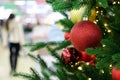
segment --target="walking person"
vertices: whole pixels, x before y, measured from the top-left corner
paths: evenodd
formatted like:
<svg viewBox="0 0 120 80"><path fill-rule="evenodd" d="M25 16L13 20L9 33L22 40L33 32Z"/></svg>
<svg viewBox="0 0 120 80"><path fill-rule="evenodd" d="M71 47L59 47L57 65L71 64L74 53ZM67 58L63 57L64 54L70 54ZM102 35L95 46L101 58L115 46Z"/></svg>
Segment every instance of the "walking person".
<svg viewBox="0 0 120 80"><path fill-rule="evenodd" d="M16 72L17 60L18 60L19 52L21 47L24 43L24 34L22 26L22 24L21 24L15 20L15 15L12 13L11 13L7 20L5 24L5 27L4 28L7 34L7 38L9 38L5 41L4 39L5 42L4 43L6 42L6 45L8 42L8 46L10 53L10 65L11 69L10 73L12 74L12 73Z"/></svg>

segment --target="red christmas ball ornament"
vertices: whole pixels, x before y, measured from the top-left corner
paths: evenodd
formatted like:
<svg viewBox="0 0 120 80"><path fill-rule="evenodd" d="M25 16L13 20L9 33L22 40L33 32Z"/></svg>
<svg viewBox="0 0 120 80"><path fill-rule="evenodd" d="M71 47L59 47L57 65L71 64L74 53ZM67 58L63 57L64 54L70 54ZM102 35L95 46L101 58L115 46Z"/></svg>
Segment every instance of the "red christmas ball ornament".
<svg viewBox="0 0 120 80"><path fill-rule="evenodd" d="M120 70L117 70L116 67L113 67L112 70L112 76L113 80L120 80Z"/></svg>
<svg viewBox="0 0 120 80"><path fill-rule="evenodd" d="M62 58L64 62L65 60L65 63L67 63L71 65L73 65L77 62L85 62L83 63L87 62L91 64L89 65L95 66L95 61L96 57L94 55L90 55L83 51L79 52L81 51L76 51L78 50L72 47L68 47L70 48L65 48L62 53Z"/></svg>
<svg viewBox="0 0 120 80"><path fill-rule="evenodd" d="M70 32L66 32L64 35L65 40L71 41L70 40Z"/></svg>
<svg viewBox="0 0 120 80"><path fill-rule="evenodd" d="M80 61L81 55L80 53L79 55L79 53L75 48L71 47L69 48L65 48L62 53L62 58L64 62L65 60L65 63L67 63L71 65L73 65L77 62Z"/></svg>
<svg viewBox="0 0 120 80"><path fill-rule="evenodd" d="M77 23L76 23L71 30L70 34L70 38L71 42L77 50L82 51L83 51L87 48L93 47L93 48L99 45L102 38L102 34L100 29L99 26L92 22L88 21L82 21Z"/></svg>

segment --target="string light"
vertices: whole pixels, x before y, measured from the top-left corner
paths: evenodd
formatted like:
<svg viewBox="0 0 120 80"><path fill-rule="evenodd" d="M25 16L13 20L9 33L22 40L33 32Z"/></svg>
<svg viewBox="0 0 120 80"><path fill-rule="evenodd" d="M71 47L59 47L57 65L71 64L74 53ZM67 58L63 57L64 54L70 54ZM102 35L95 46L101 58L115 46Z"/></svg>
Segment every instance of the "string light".
<svg viewBox="0 0 120 80"><path fill-rule="evenodd" d="M96 14L100 13L98 12L100 11L96 11Z"/></svg>
<svg viewBox="0 0 120 80"><path fill-rule="evenodd" d="M114 6L116 3L116 1L114 1L113 4Z"/></svg>
<svg viewBox="0 0 120 80"><path fill-rule="evenodd" d="M78 70L82 70L82 67L80 66L79 65Z"/></svg>
<svg viewBox="0 0 120 80"><path fill-rule="evenodd" d="M89 65L89 62L86 62L86 65Z"/></svg>
<svg viewBox="0 0 120 80"><path fill-rule="evenodd" d="M92 80L92 78L88 78L88 80Z"/></svg>
<svg viewBox="0 0 120 80"><path fill-rule="evenodd" d="M109 25L106 23L104 23L104 26L107 27Z"/></svg>
<svg viewBox="0 0 120 80"><path fill-rule="evenodd" d="M112 64L110 64L109 67L112 67Z"/></svg>
<svg viewBox="0 0 120 80"><path fill-rule="evenodd" d="M93 21L95 24L98 24L96 23L100 20L97 20Z"/></svg>
<svg viewBox="0 0 120 80"><path fill-rule="evenodd" d="M100 7L96 6L96 10L97 9Z"/></svg>
<svg viewBox="0 0 120 80"><path fill-rule="evenodd" d="M108 27L108 24L106 23L104 23L105 28L106 28L108 33L112 32L111 31Z"/></svg>
<svg viewBox="0 0 120 80"><path fill-rule="evenodd" d="M88 16L84 16L83 19L84 20L88 20Z"/></svg>
<svg viewBox="0 0 120 80"><path fill-rule="evenodd" d="M98 22L94 21L95 24L98 24L96 23Z"/></svg>
<svg viewBox="0 0 120 80"><path fill-rule="evenodd" d="M118 4L120 4L120 1L118 1Z"/></svg>
<svg viewBox="0 0 120 80"><path fill-rule="evenodd" d="M97 23L99 20L96 20Z"/></svg>
<svg viewBox="0 0 120 80"><path fill-rule="evenodd" d="M112 16L115 16L115 14L112 14Z"/></svg>
<svg viewBox="0 0 120 80"><path fill-rule="evenodd" d="M108 13L110 16L114 16L116 15L112 12L108 12Z"/></svg>
<svg viewBox="0 0 120 80"><path fill-rule="evenodd" d="M103 10L100 11L103 13Z"/></svg>
<svg viewBox="0 0 120 80"><path fill-rule="evenodd" d="M120 1L115 1L114 0L113 5L118 4L120 4Z"/></svg>
<svg viewBox="0 0 120 80"><path fill-rule="evenodd" d="M71 65L71 67L74 67L74 65Z"/></svg>
<svg viewBox="0 0 120 80"><path fill-rule="evenodd" d="M104 73L104 70L101 70L102 73Z"/></svg>
<svg viewBox="0 0 120 80"><path fill-rule="evenodd" d="M106 35L106 33L103 34Z"/></svg>
<svg viewBox="0 0 120 80"><path fill-rule="evenodd" d="M109 33L112 31L110 30L106 31Z"/></svg>
<svg viewBox="0 0 120 80"><path fill-rule="evenodd" d="M102 47L103 47L107 46L103 44Z"/></svg>
<svg viewBox="0 0 120 80"><path fill-rule="evenodd" d="M76 67L79 63L77 62L75 63Z"/></svg>

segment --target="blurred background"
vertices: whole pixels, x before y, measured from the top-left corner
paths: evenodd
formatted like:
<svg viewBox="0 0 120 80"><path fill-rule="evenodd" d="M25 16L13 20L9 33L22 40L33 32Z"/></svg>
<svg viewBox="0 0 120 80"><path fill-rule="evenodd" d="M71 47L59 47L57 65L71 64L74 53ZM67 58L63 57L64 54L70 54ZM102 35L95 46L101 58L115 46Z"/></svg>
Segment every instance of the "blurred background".
<svg viewBox="0 0 120 80"><path fill-rule="evenodd" d="M2 31L3 24L11 13L15 13L16 17L16 21L18 21L23 24L22 25L24 30L25 38L25 42L28 43L33 43L41 41L60 41L64 40L64 33L61 29L63 28L61 24L55 23L59 20L64 18L64 16L58 12L53 12L51 5L48 4L44 1L46 0L0 0L0 80L23 80L20 78L15 78L9 75L10 69L9 56L9 52L8 47L3 47L2 45L2 41L5 39L2 39ZM28 72L29 74L29 68L31 67L35 67L36 65L27 55L27 54L29 51L29 49L23 49L25 50L21 50L17 66L17 71L20 72ZM46 61L54 60L49 56L49 55L47 51L44 49L38 52L46 59L49 57L49 60ZM49 64L51 63L49 62L48 62ZM39 26L38 24L39 21Z"/></svg>

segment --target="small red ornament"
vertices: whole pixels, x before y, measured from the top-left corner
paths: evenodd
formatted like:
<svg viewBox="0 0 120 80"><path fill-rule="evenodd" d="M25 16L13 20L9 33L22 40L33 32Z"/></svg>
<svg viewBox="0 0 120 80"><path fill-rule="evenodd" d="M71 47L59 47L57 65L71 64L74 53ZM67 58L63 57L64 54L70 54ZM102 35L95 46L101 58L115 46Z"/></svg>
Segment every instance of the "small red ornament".
<svg viewBox="0 0 120 80"><path fill-rule="evenodd" d="M116 67L113 67L112 70L112 76L113 80L120 80L120 70L117 70Z"/></svg>
<svg viewBox="0 0 120 80"><path fill-rule="evenodd" d="M71 47L69 48L65 48L62 53L62 58L65 62L66 63L71 64L69 65L73 65L77 62L88 62L91 64L89 65L95 66L95 61L96 57L93 55L88 55L86 52L82 51L80 52L75 49L76 48Z"/></svg>
<svg viewBox="0 0 120 80"><path fill-rule="evenodd" d="M91 63L90 64L90 65L95 66L95 61L96 57L94 55L90 55L83 51L81 51L80 54L82 55L81 60L82 61Z"/></svg>
<svg viewBox="0 0 120 80"><path fill-rule="evenodd" d="M70 40L70 32L66 32L64 35L65 40L71 41Z"/></svg>
<svg viewBox="0 0 120 80"><path fill-rule="evenodd" d="M102 34L100 28L98 27L99 26L94 23L89 21L82 21L77 23L76 23L71 30L70 34L70 38L71 42L77 50L82 51L83 51L87 48L93 47L93 48L99 45L102 38Z"/></svg>
<svg viewBox="0 0 120 80"><path fill-rule="evenodd" d="M79 53L75 48L71 47L69 48L65 48L62 53L62 59L67 63L71 65L73 65L80 60L81 56L81 54L79 54Z"/></svg>

